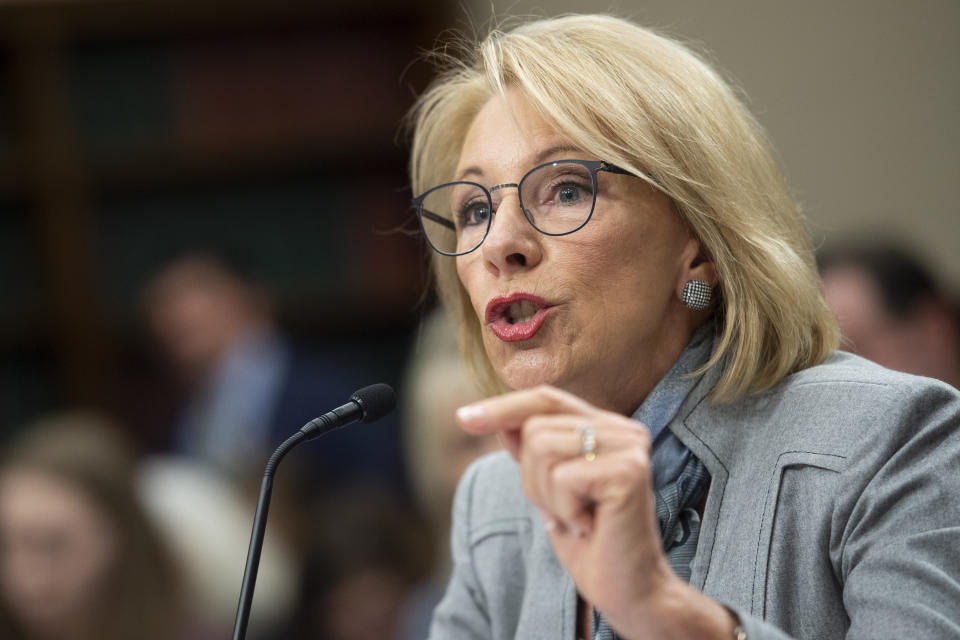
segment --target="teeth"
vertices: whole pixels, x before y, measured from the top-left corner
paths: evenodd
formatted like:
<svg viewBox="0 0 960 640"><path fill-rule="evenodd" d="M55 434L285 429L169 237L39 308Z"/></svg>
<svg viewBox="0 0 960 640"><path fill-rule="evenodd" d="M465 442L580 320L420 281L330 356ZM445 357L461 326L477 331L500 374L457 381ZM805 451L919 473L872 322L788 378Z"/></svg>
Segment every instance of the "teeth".
<svg viewBox="0 0 960 640"><path fill-rule="evenodd" d="M510 324L524 323L530 321L537 312L538 307L528 300L521 300L510 304L507 310L507 319Z"/></svg>

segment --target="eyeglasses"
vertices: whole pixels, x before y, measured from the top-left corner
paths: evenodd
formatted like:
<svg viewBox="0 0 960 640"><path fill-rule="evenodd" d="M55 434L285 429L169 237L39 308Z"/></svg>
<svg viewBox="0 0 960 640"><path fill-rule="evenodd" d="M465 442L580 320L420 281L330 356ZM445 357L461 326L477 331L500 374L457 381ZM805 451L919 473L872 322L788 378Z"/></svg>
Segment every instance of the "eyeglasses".
<svg viewBox="0 0 960 640"><path fill-rule="evenodd" d="M551 236L560 236L573 233L585 226L591 217L597 201L598 187L597 175L599 171L640 177L635 174L603 161L559 160L537 166L524 175L519 183L506 183L487 188L477 183L466 181L451 182L434 187L412 201L426 238L432 248L443 255L454 256L464 255L477 249L487 237L496 210L492 194L508 187L518 188L518 197L524 216L538 232Z"/></svg>

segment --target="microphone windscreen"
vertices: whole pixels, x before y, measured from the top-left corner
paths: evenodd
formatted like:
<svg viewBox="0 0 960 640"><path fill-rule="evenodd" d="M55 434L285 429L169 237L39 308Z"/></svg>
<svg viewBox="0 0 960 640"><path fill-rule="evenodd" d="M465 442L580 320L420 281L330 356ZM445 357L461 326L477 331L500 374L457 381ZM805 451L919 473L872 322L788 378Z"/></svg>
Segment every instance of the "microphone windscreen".
<svg viewBox="0 0 960 640"><path fill-rule="evenodd" d="M361 408L364 414L360 422L367 423L377 420L391 412L396 406L396 395L394 391L388 384L378 383L359 389L351 395L350 400L356 402Z"/></svg>

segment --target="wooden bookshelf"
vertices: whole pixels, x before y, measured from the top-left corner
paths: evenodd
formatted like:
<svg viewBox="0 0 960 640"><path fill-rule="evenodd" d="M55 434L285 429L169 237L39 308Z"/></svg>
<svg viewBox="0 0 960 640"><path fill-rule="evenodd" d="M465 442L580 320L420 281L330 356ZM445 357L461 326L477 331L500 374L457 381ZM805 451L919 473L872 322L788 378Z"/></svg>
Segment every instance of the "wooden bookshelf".
<svg viewBox="0 0 960 640"><path fill-rule="evenodd" d="M108 406L127 363L141 360L130 353L145 349L137 308L139 288L162 258L198 245L244 251L255 258L277 290L281 314L298 331L320 341L339 333L410 326L424 279L420 243L394 230L409 222L404 147L396 138L399 120L425 82L424 68L407 68L445 23L432 4L397 0L362 0L333 6L313 0L107 2L22 0L0 3L0 229L7 252L0 260L0 354L11 364L0 375L0 394L57 404ZM0 395L0 430L30 416L30 406L8 409Z"/></svg>

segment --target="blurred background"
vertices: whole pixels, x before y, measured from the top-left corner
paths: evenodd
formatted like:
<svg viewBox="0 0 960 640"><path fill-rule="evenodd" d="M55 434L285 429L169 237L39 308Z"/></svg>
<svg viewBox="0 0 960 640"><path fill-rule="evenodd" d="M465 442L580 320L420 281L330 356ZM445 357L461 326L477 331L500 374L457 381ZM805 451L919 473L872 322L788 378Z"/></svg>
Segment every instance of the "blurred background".
<svg viewBox="0 0 960 640"><path fill-rule="evenodd" d="M235 605L252 510L250 498L269 450L311 416L342 403L353 389L380 380L391 384L412 401L425 385L436 396L469 400L450 375L420 377L428 345L451 342L430 312L425 251L412 229L400 119L432 73L417 57L447 29L484 33L492 18L607 9L679 37L704 54L739 88L770 136L809 219L818 246L897 245L920 263L951 310L960 276L960 3L950 0L772 3L761 0L623 0L607 5L569 1L287 0L183 1L0 0L0 438L7 452L44 450L22 442L56 415L82 431L91 411L124 441L117 449L136 463L131 482L176 564L209 560L218 543L185 540L182 531L209 516L208 538L237 540L215 567L237 567L216 586L195 570L185 581L212 615L188 611L189 637L221 637ZM424 489L430 478L446 478L490 444L449 441L452 452L424 459L423 431L410 423L450 426L452 417L403 412L381 424L343 433L296 451L270 523L273 548L264 574L276 601L258 605L265 637L392 637L403 627L414 638L442 579L446 491ZM378 593L371 610L346 617L315 613L343 611L351 593ZM457 461L452 470L423 471L446 456Z"/></svg>

